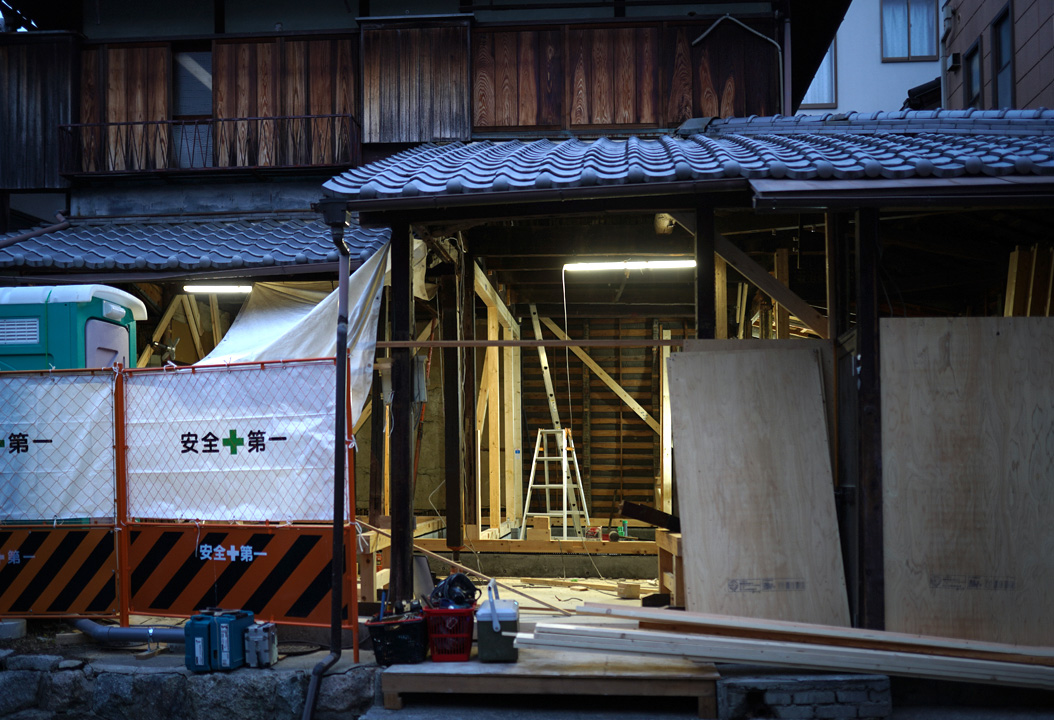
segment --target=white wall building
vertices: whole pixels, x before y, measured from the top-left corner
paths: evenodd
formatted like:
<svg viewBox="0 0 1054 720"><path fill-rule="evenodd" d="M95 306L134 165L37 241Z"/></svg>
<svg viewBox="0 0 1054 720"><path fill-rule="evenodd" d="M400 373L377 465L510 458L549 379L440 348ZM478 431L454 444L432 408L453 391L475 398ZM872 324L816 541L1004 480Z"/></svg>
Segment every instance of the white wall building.
<svg viewBox="0 0 1054 720"><path fill-rule="evenodd" d="M835 42L817 73L800 107L802 113L895 111L902 107L909 89L940 77L938 0L853 0L838 31Z"/></svg>

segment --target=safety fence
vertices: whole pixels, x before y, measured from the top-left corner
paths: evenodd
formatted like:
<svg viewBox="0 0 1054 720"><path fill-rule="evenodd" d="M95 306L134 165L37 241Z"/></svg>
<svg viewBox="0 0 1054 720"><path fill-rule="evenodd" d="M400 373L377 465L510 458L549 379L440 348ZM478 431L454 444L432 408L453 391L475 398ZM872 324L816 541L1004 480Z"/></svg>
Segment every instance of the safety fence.
<svg viewBox="0 0 1054 720"><path fill-rule="evenodd" d="M248 608L264 621L328 625L332 564L332 523L335 363L334 359L193 367L0 373L0 615L24 617L90 615L126 617L130 614L186 616L203 607ZM345 502L345 558L354 557L355 534ZM344 597L352 597L356 577L352 565L344 561Z"/></svg>

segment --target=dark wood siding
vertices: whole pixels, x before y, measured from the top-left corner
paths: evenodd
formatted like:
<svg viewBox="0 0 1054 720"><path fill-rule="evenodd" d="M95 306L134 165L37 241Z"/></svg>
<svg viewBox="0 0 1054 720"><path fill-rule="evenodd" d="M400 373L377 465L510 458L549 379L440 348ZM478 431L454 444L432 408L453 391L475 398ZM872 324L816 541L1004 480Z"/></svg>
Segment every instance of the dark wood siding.
<svg viewBox="0 0 1054 720"><path fill-rule="evenodd" d="M621 129L673 127L693 117L773 113L778 107L778 62L775 47L731 22L722 23L698 47L691 44L710 25L709 21L689 24L639 23L598 27L567 25L543 30L480 28L473 32L472 102L474 130L582 129ZM772 34L771 22L755 29Z"/></svg>
<svg viewBox="0 0 1054 720"><path fill-rule="evenodd" d="M359 158L357 91L357 45L352 37L312 40L267 39L256 41L217 41L213 48L213 87L217 164L222 167L354 164Z"/></svg>
<svg viewBox="0 0 1054 720"><path fill-rule="evenodd" d="M467 20L453 23L414 27L388 26L365 24L362 29L363 95L363 143L395 143L466 139L470 137L469 34Z"/></svg>
<svg viewBox="0 0 1054 720"><path fill-rule="evenodd" d="M72 122L79 50L79 42L74 35L65 33L11 33L0 36L0 189L21 190L63 188L66 184L59 175L59 125Z"/></svg>

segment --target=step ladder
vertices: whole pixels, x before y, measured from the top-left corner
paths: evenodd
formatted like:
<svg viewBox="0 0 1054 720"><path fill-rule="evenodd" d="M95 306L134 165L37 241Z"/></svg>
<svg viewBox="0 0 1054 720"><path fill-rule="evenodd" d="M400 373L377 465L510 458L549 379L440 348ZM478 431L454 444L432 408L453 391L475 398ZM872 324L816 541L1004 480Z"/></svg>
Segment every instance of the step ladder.
<svg viewBox="0 0 1054 720"><path fill-rule="evenodd" d="M578 537L584 537L582 518L583 514L586 528L590 523L587 505L573 441L569 429L539 429L534 454L519 535L523 539L530 516L561 517L563 524L563 539L568 539L568 515L570 515ZM532 492L536 489L545 491L545 512L530 512ZM559 509L554 510L551 495L554 490L560 490ZM550 474L550 464L559 463L559 481ZM536 484L535 480L539 463L543 471L543 481ZM550 454L550 445L554 445L552 454ZM570 476L573 467L574 477Z"/></svg>

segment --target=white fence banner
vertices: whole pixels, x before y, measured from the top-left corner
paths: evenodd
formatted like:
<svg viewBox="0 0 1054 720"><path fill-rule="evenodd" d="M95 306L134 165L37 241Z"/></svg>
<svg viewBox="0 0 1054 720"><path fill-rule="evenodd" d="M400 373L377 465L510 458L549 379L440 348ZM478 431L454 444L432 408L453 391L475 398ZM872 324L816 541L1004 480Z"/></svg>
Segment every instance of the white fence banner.
<svg viewBox="0 0 1054 720"><path fill-rule="evenodd" d="M113 395L114 376L110 374L75 375L56 373L38 376L18 375L0 377L0 521L22 521L85 518L112 518L115 513L115 473Z"/></svg>
<svg viewBox="0 0 1054 720"><path fill-rule="evenodd" d="M126 385L127 486L130 517L219 521L323 521L332 520L334 432L335 363L329 361L248 367L214 367L128 374Z"/></svg>

